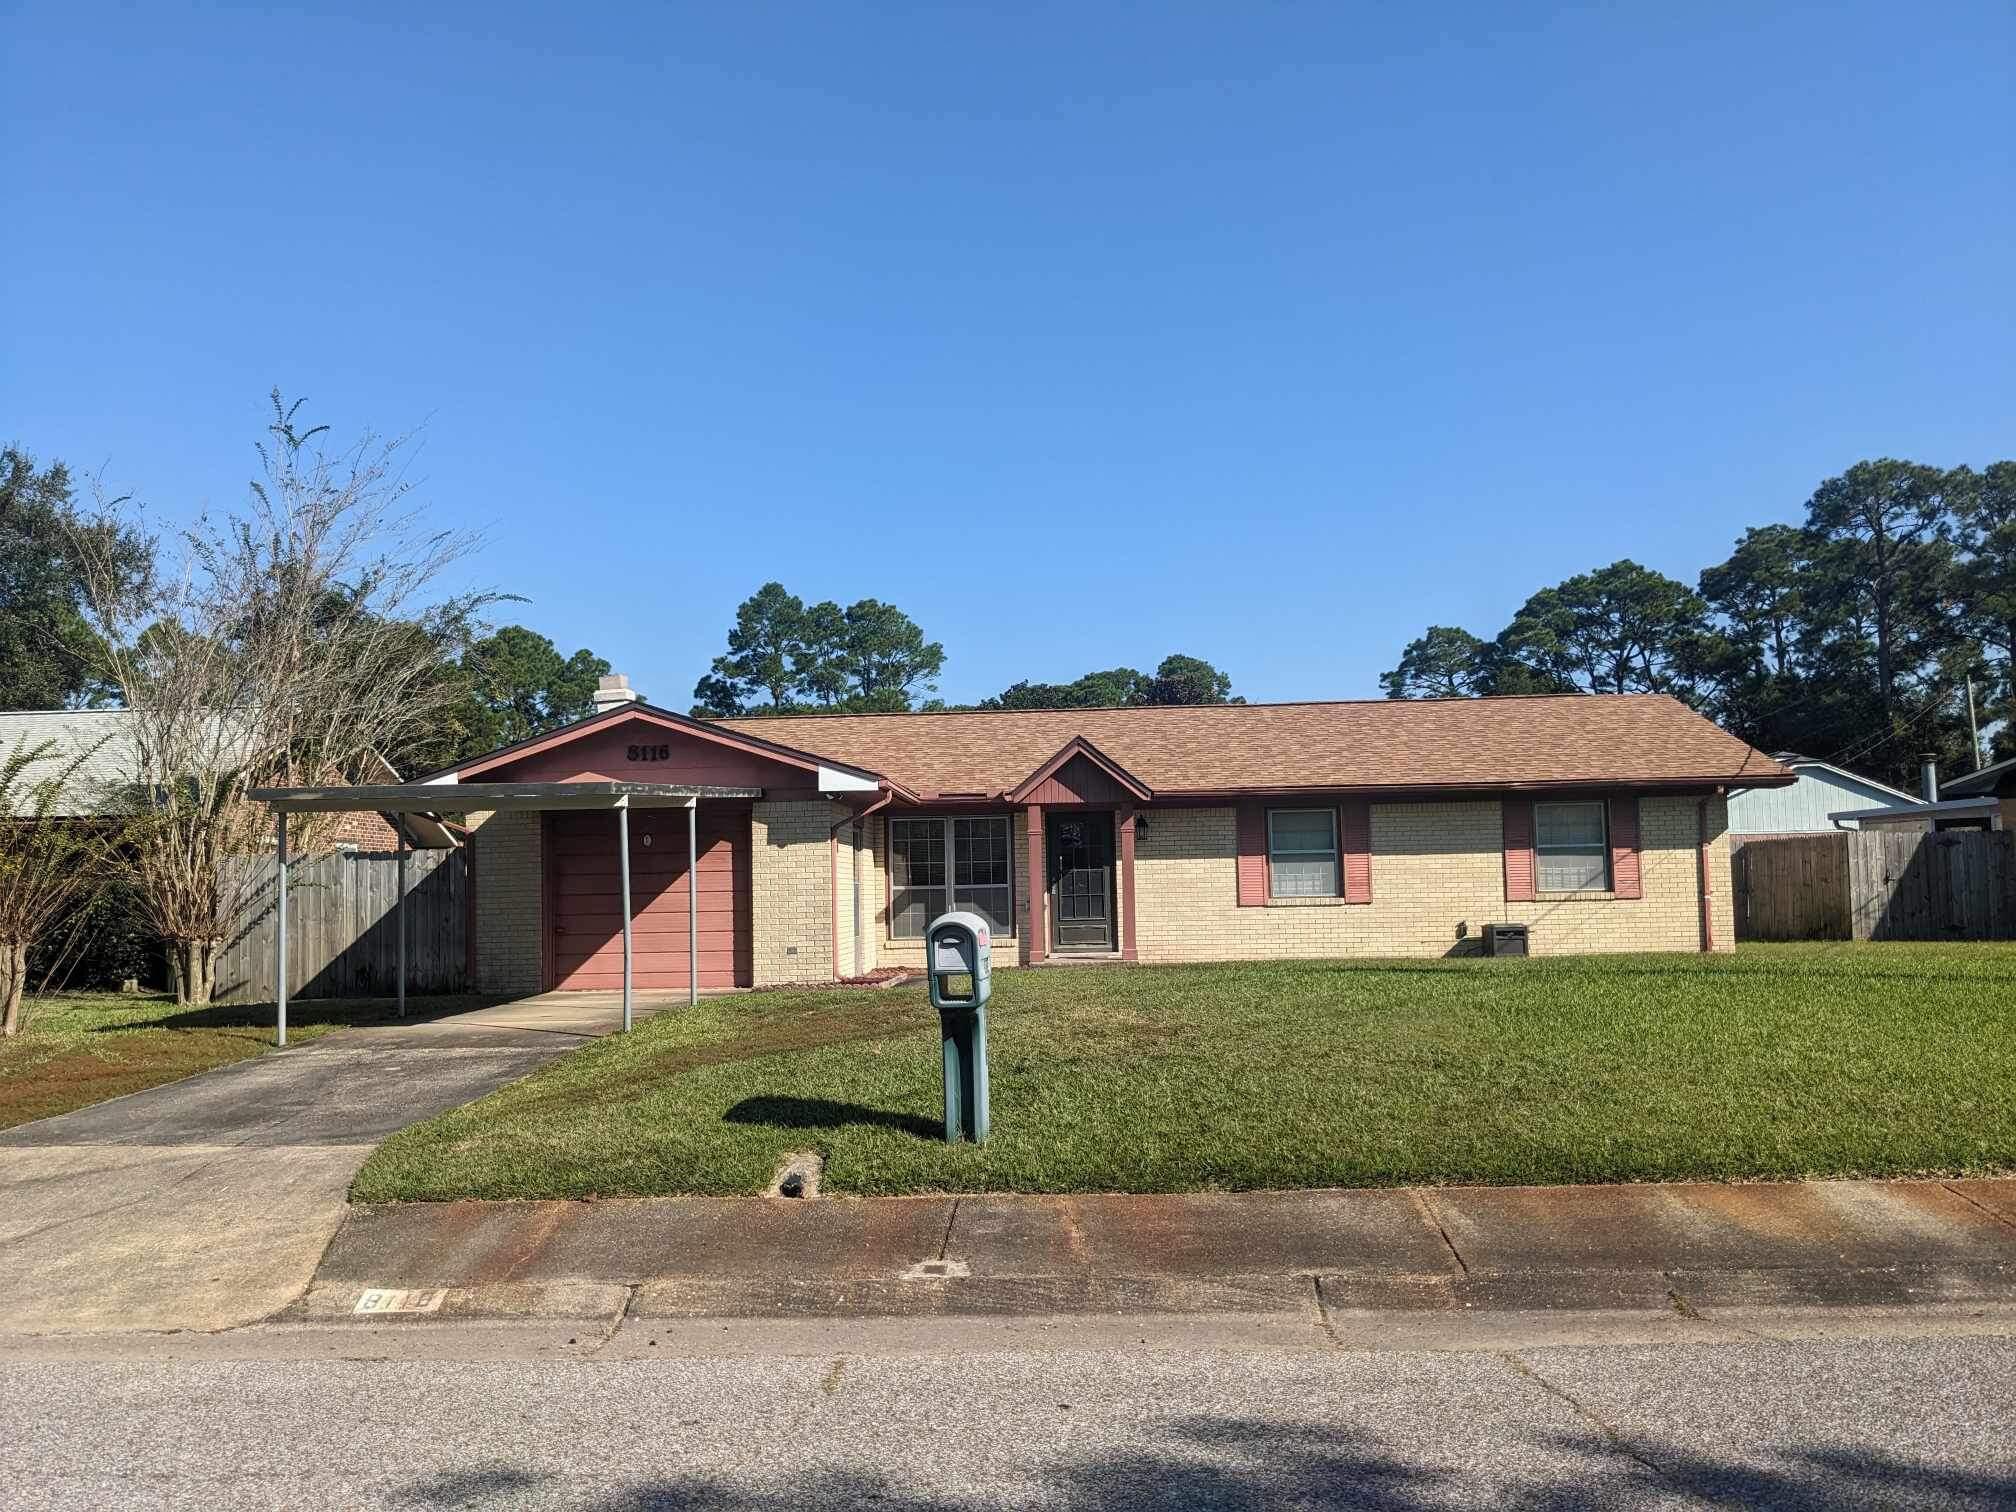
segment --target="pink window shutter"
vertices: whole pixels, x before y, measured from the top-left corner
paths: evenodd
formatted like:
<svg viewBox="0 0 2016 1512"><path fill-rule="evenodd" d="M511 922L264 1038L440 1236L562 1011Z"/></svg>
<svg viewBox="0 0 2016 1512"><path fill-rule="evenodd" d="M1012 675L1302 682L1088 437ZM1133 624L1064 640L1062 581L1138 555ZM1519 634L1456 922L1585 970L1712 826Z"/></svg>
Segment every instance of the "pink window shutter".
<svg viewBox="0 0 2016 1512"><path fill-rule="evenodd" d="M1502 801L1503 853L1505 897L1508 902L1532 902L1536 896L1536 862L1534 848L1534 814L1532 800L1521 797L1508 797Z"/></svg>
<svg viewBox="0 0 2016 1512"><path fill-rule="evenodd" d="M1339 807L1339 826L1343 896L1347 903L1369 903L1372 897L1370 805L1368 800L1346 800Z"/></svg>
<svg viewBox="0 0 2016 1512"><path fill-rule="evenodd" d="M1237 866L1237 906L1264 906L1268 898L1268 869L1266 819L1263 805L1255 800L1238 803L1236 812Z"/></svg>
<svg viewBox="0 0 2016 1512"><path fill-rule="evenodd" d="M1616 897L1626 899L1642 899L1641 848L1639 801L1636 797L1612 798L1608 804L1610 836L1612 889Z"/></svg>

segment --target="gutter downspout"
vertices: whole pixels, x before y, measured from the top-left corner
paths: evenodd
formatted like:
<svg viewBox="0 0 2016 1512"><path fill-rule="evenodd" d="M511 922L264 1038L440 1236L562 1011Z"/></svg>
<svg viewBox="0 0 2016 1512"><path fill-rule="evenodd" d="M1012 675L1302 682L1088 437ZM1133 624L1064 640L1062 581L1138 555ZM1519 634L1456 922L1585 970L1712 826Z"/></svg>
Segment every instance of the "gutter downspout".
<svg viewBox="0 0 2016 1512"><path fill-rule="evenodd" d="M1711 843L1708 812L1710 798L1705 796L1697 801L1698 831L1697 861L1699 882L1699 896L1698 901L1702 952L1707 953L1715 950L1715 936L1713 918L1713 881L1711 865Z"/></svg>
<svg viewBox="0 0 2016 1512"><path fill-rule="evenodd" d="M892 803L897 795L885 782L877 799L861 810L850 811L829 828L829 974L833 980L840 980L838 965L838 943L839 933L837 844L839 829L848 824L858 824L867 817ZM862 932L860 887L857 862L854 872L853 900L856 974L860 974L860 959L862 952Z"/></svg>

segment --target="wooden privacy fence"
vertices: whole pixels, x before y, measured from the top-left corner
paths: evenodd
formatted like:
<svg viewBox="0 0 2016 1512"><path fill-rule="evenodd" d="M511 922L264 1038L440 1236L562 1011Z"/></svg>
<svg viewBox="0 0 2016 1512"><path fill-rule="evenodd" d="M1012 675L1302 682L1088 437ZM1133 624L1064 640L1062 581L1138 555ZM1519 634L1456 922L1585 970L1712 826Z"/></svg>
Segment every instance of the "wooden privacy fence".
<svg viewBox="0 0 2016 1512"><path fill-rule="evenodd" d="M2016 938L2016 833L1971 831L1924 832L1875 830L1745 841L1734 856L1738 938L1761 940L1976 940Z"/></svg>
<svg viewBox="0 0 2016 1512"><path fill-rule="evenodd" d="M398 859L395 853L340 852L289 864L289 995L305 998L391 996L396 990L398 937L397 888ZM408 859L404 920L407 938L407 985L411 994L467 991L469 861L466 850L413 851ZM254 886L244 920L219 954L216 996L222 1002L258 1002L275 998L275 862L270 856L228 862L254 871Z"/></svg>
<svg viewBox="0 0 2016 1512"><path fill-rule="evenodd" d="M1736 938L1783 941L1850 938L1851 916L1847 833L1836 833L1747 841L1734 850Z"/></svg>

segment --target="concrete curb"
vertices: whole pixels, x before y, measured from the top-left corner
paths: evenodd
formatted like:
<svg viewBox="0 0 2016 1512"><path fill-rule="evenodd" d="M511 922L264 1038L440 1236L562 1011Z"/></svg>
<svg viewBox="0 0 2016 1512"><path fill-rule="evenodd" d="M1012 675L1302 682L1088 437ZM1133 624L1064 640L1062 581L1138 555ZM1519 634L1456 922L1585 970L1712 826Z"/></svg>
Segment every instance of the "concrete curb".
<svg viewBox="0 0 2016 1512"><path fill-rule="evenodd" d="M1380 1318L1409 1318L1415 1331L1460 1338L1465 1316L1612 1316L1670 1325L1776 1310L2016 1306L2016 1180L1291 1192L1146 1196L912 1198L799 1202L745 1198L358 1206L325 1257L314 1288L285 1318L333 1324L559 1317L645 1324L1043 1318L1281 1320L1343 1333ZM376 1301L358 1311L366 1293L419 1293L419 1303Z"/></svg>

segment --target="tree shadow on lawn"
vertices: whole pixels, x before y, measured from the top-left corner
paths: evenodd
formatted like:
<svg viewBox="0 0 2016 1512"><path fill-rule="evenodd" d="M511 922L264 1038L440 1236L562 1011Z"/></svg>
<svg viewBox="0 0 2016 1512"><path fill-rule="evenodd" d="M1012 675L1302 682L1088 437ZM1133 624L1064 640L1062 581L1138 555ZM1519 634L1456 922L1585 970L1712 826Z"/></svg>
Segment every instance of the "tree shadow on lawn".
<svg viewBox="0 0 2016 1512"><path fill-rule="evenodd" d="M807 1129L835 1129L847 1126L864 1126L886 1128L936 1142L943 1139L944 1129L942 1122L918 1116L823 1098L771 1095L758 1095L743 1099L723 1113L723 1123L794 1130Z"/></svg>
<svg viewBox="0 0 2016 1512"><path fill-rule="evenodd" d="M434 996L409 995L405 1016L399 1015L396 998L294 999L289 1002L289 1027L332 1025L345 1027L427 1022L513 1001L510 995L455 994ZM181 1030L274 1029L277 1009L273 1002L224 1004L179 1008L172 1001L163 1001L159 1015L91 1026L90 1034L114 1034L148 1029Z"/></svg>

